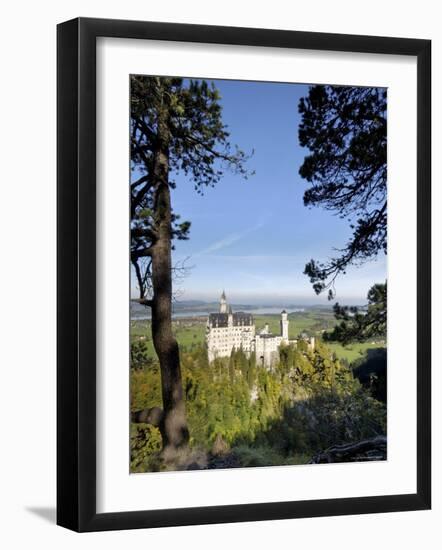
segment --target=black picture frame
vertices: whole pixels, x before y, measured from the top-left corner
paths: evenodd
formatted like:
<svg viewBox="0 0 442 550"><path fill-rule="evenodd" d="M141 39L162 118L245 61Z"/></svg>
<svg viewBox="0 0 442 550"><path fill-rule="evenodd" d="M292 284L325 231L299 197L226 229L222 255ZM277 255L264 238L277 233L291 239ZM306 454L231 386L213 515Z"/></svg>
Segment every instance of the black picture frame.
<svg viewBox="0 0 442 550"><path fill-rule="evenodd" d="M58 344L57 361L57 524L79 532L232 522L418 510L430 509L431 503L431 432L430 313L431 299L430 220L431 58L431 41L415 39L345 35L167 23L78 18L58 25L57 132L58 225L57 302ZM417 407L417 493L366 497L234 505L108 513L96 513L96 251L96 37L109 37L255 46L363 53L391 54L417 57Z"/></svg>

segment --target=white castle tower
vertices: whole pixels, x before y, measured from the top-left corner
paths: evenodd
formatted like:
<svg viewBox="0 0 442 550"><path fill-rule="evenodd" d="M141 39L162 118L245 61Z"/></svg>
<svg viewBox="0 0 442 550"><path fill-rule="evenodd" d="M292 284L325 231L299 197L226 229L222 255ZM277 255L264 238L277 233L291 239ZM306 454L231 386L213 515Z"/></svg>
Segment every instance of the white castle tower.
<svg viewBox="0 0 442 550"><path fill-rule="evenodd" d="M289 321L288 320L288 315L287 313L284 309L281 313L280 328L280 333L282 337L283 341L287 343L289 339L288 332Z"/></svg>

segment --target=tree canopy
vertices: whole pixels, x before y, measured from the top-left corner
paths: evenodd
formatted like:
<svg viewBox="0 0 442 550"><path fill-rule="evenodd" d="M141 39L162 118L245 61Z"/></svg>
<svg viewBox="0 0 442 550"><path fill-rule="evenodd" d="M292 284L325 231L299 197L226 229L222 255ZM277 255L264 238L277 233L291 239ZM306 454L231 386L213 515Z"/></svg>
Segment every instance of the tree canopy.
<svg viewBox="0 0 442 550"><path fill-rule="evenodd" d="M387 251L387 198L386 194L387 174L387 91L383 88L312 85L307 97L301 98L299 105L301 120L299 128L299 143L310 151L299 170L300 175L312 185L304 193L304 204L309 207L320 206L349 221L352 234L343 248L336 249L337 255L325 261L311 259L306 265L305 270L317 295L327 289L330 299L335 296L335 281L339 274L344 274L349 265L358 265Z"/></svg>
<svg viewBox="0 0 442 550"><path fill-rule="evenodd" d="M339 322L331 332L324 334L324 340L340 342L345 345L353 341L358 341L362 342L372 338L385 338L387 326L387 283L383 284L376 284L371 287L367 295L368 305L366 311L360 311L359 308L351 306L340 306L338 302L334 306L335 317Z"/></svg>

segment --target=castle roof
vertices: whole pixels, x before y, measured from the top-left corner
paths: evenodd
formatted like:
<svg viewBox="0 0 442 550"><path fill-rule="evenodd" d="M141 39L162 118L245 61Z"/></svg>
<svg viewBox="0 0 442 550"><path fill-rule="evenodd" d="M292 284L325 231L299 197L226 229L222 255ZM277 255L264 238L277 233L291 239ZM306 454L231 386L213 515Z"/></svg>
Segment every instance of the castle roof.
<svg viewBox="0 0 442 550"><path fill-rule="evenodd" d="M237 313L233 313L233 322L234 326L243 325L250 326L248 325L253 325L254 322L252 314L243 312L235 312Z"/></svg>
<svg viewBox="0 0 442 550"><path fill-rule="evenodd" d="M241 312L237 312L232 314L233 321L233 326L252 326L254 322L252 314ZM225 313L209 313L209 325L212 327L220 327L220 328L228 326L228 320L229 314Z"/></svg>
<svg viewBox="0 0 442 550"><path fill-rule="evenodd" d="M226 313L210 313L209 316L209 322L210 326L227 327L228 325L228 314Z"/></svg>
<svg viewBox="0 0 442 550"><path fill-rule="evenodd" d="M226 295L224 289L221 296L222 301L223 300L226 300Z"/></svg>

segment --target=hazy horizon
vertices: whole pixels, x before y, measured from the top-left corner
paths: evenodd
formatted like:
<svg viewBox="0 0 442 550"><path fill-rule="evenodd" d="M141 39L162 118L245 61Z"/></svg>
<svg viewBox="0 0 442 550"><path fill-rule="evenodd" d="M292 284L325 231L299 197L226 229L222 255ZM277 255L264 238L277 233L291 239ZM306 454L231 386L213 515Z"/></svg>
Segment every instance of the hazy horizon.
<svg viewBox="0 0 442 550"><path fill-rule="evenodd" d="M366 297L343 297L339 300L328 300L326 295L316 296L317 300L312 299L312 297L289 296L249 295L238 294L234 293L230 294L225 290L228 304L233 306L238 305L263 306L265 307L278 306L295 306L310 307L325 306L332 307L335 301L344 302L349 305L365 305L367 301ZM187 294L174 297L174 303L199 302L206 304L218 303L222 290L216 295L211 293L207 294ZM132 296L132 299L136 300L137 296Z"/></svg>

